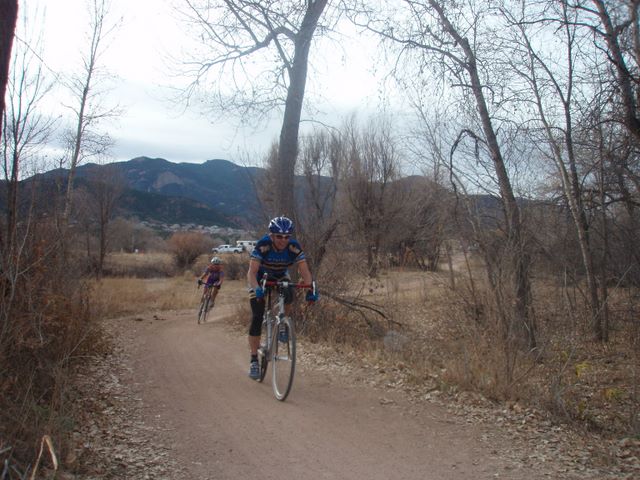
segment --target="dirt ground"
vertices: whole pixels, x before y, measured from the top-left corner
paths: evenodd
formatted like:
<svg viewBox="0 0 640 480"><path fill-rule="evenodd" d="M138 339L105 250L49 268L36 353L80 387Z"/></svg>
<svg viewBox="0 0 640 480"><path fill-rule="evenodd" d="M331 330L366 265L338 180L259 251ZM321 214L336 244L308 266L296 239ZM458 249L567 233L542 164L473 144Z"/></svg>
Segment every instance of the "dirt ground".
<svg viewBox="0 0 640 480"><path fill-rule="evenodd" d="M226 288L206 324L197 325L195 310L182 310L126 317L108 321L108 328L114 335L115 353L87 369L84 388L91 392L85 408L101 414L88 416L86 424L77 432L78 448L65 462L84 472L56 478L129 479L387 479L579 479L634 478L634 473L624 474L607 465L594 466L588 459L588 445L565 431L528 413L486 409L458 403L454 405L434 392L408 393L379 376L381 369L358 364L357 359L346 358L317 345L299 343L299 362L292 392L284 403L275 399L269 382L257 383L247 377L248 355L245 335L230 322L245 299L242 289Z"/></svg>

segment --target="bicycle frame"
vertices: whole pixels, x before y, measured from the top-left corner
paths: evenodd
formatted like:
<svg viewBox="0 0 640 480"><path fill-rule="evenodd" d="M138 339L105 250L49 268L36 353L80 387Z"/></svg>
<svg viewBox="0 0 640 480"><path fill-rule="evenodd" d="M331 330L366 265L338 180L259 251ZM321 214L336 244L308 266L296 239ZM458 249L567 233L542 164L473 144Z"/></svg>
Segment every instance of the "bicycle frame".
<svg viewBox="0 0 640 480"><path fill-rule="evenodd" d="M295 331L293 319L286 316L285 307L286 292L290 288L312 289L315 294L315 281L310 284L296 283L288 280L270 281L265 274L260 284L267 294L265 309L263 317L263 328L266 328L265 337L265 344L260 346L259 355L261 360L259 381L263 381L266 373L268 363L272 361L272 383L274 394L278 400L283 401L291 390L295 368ZM281 340L282 346L278 343L278 333L282 327L287 333L286 340ZM277 300L274 306L272 295L277 295ZM285 377L284 387L280 382Z"/></svg>
<svg viewBox="0 0 640 480"><path fill-rule="evenodd" d="M198 311L198 324L206 322L210 309L211 309L210 304L214 301L217 294L214 286L209 287L204 283L201 284L204 285L202 294L200 297L200 305ZM200 283L197 288L200 289Z"/></svg>

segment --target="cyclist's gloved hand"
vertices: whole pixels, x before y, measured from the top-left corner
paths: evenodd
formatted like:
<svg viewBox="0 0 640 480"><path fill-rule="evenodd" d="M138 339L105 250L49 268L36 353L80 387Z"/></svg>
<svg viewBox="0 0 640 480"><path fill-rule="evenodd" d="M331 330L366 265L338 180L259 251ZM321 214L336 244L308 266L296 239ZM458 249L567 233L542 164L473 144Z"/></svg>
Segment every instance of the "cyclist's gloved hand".
<svg viewBox="0 0 640 480"><path fill-rule="evenodd" d="M199 286L203 284L203 282L200 278L199 280L198 278L197 283Z"/></svg>
<svg viewBox="0 0 640 480"><path fill-rule="evenodd" d="M309 302L317 302L319 299L319 295L317 292L315 293L312 291L308 291L306 294L306 301Z"/></svg>
<svg viewBox="0 0 640 480"><path fill-rule="evenodd" d="M257 300L263 299L265 293L263 288L259 286L255 290L255 295Z"/></svg>

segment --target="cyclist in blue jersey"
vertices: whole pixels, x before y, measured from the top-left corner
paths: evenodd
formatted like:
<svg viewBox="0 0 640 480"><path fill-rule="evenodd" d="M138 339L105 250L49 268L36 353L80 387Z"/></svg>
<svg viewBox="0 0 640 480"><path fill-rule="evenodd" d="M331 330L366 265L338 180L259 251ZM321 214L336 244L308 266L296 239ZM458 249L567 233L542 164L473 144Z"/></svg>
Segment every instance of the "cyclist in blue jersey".
<svg viewBox="0 0 640 480"><path fill-rule="evenodd" d="M289 218L282 216L272 219L269 224L269 233L258 241L250 256L250 263L247 276L249 287L252 318L249 331L250 363L249 376L254 379L258 379L260 375L257 352L259 348L262 322L265 306L264 297L265 293L259 283L266 272L269 280L280 280L289 278L289 266L296 265L303 282L307 284L312 284L312 275L301 246L292 236L294 232L294 224ZM306 301L313 302L318 300L318 295L309 290L306 295ZM290 304L293 299L293 293L290 289L286 295L285 304Z"/></svg>

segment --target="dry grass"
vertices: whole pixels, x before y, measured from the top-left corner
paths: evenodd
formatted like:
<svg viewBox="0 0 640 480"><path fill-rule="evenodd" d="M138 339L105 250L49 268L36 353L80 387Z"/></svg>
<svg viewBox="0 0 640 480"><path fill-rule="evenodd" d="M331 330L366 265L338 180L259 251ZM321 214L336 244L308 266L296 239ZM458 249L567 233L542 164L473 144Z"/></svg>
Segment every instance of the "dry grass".
<svg viewBox="0 0 640 480"><path fill-rule="evenodd" d="M377 281L360 277L350 281L349 294L363 293L359 299L380 310L386 318L371 310L359 309L335 303L326 294L324 304L304 323L304 332L310 340L351 347L368 356L374 364L400 365L406 382L444 390L478 392L491 401L528 405L554 414L557 418L608 436L640 436L640 328L631 307L633 294L620 290L612 292L610 302L612 325L610 341L606 344L593 343L588 317L568 293L549 283L536 285L535 296L539 349L529 354L503 342L496 316L481 281L476 281L478 304L473 302L467 286L460 275L453 290L448 274L397 270L385 272ZM339 294L343 299L348 296L343 288Z"/></svg>
<svg viewBox="0 0 640 480"><path fill-rule="evenodd" d="M188 272L181 276L163 279L158 278L148 279L126 278L106 278L94 284L91 289L91 304L96 315L101 318L109 318L151 311L169 310L185 308L195 308L201 295L201 290L197 290L196 276Z"/></svg>
<svg viewBox="0 0 640 480"><path fill-rule="evenodd" d="M172 261L171 254L113 254L108 259L114 265L119 265L123 276L103 278L91 285L91 305L98 318L109 318L151 311L155 311L196 308L203 290L197 289L196 280L209 264L210 255L206 254L199 256L192 267L178 276L168 277L145 278L145 276L137 277L135 273L146 272L164 265L168 271ZM239 280L246 276L247 260L245 255L224 255L226 281Z"/></svg>
<svg viewBox="0 0 640 480"><path fill-rule="evenodd" d="M192 266L182 269L177 268L174 256L169 253L111 253L106 257L105 266L105 277L159 278L166 278L175 276L185 272L189 272L195 275L201 273L207 266L212 256L211 254L202 254L197 257ZM247 272L248 262L246 255L230 254L217 255L225 261L225 271L228 279L243 279Z"/></svg>
<svg viewBox="0 0 640 480"><path fill-rule="evenodd" d="M106 276L119 276L143 278L164 277L168 277L174 275L177 270L175 266L175 262L172 255L168 253L140 253L136 254L126 253L110 253L105 260L105 267L104 271Z"/></svg>
<svg viewBox="0 0 640 480"><path fill-rule="evenodd" d="M640 436L639 414L640 410L640 339L638 321L629 316L628 292L613 292L610 298L613 324L609 343L604 344L592 341L588 316L574 304L566 305L563 299L564 295L551 285L537 286L535 309L539 325L538 337L539 349L534 353L525 353L503 343L498 329L492 321L490 307L485 305L479 322L463 287L453 291L437 276L421 274L430 278L423 281L426 291L398 291L393 288L387 294L387 304L393 305L394 317L404 327L399 330L403 342L401 349L382 348L389 358L409 365L414 379L419 382L437 380L440 388L445 390L453 385L457 388L481 393L487 398L497 401L519 402L549 411L565 420L608 435ZM414 278L408 285L420 285Z"/></svg>
<svg viewBox="0 0 640 480"><path fill-rule="evenodd" d="M615 320L610 343L603 345L590 342L588 323L579 319L586 317L573 303L566 304L567 295L552 285L538 285L535 292L540 348L535 355L514 351L501 343L499 334L493 323L490 303L474 306L464 282L458 277L455 289L451 289L449 274L394 270L385 272L376 281L363 277L351 277L347 288L335 282L323 289L322 308L314 308L299 315L301 333L309 340L357 350L379 361L401 366L407 381L419 385L429 384L442 391L464 390L482 393L487 399L527 404L552 412L561 418L609 434L638 435L638 398L640 362L637 322L630 321L629 292L616 292L612 297L612 316ZM91 293L100 315L117 316L149 311L194 307L198 300L194 279L209 260L205 254L196 261L193 271L174 278L160 279L106 278ZM243 277L246 272L246 258L226 258L229 277ZM337 298L357 299L367 306L359 308L333 300ZM235 320L239 328L245 329L249 312L246 307L242 317ZM242 306L243 292L234 292ZM481 292L479 299L488 295Z"/></svg>

